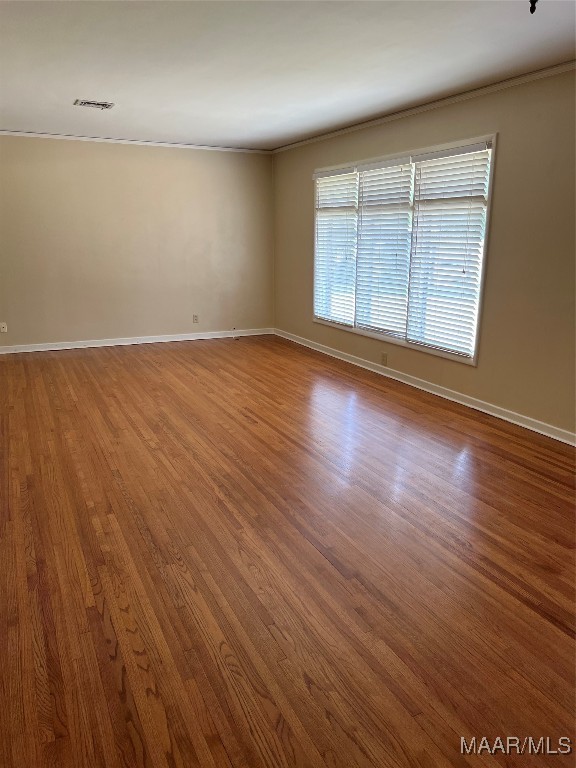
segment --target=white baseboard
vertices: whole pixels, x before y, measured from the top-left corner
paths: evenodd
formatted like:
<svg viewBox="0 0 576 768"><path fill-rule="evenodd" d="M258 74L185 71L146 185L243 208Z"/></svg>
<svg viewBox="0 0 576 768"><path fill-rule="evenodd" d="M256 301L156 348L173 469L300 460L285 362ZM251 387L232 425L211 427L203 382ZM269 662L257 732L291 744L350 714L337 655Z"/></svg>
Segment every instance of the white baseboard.
<svg viewBox="0 0 576 768"><path fill-rule="evenodd" d="M256 335L275 334L274 328L262 328L260 329L245 329L226 331L213 331L193 333L156 336L118 338L72 341L10 346L0 346L0 355L7 354L43 351L53 351L95 347L114 346L185 341L207 339L230 338Z"/></svg>
<svg viewBox="0 0 576 768"><path fill-rule="evenodd" d="M576 446L576 434L472 397L460 393L418 378L337 350L279 329L269 328L224 331L213 331L185 334L88 340L9 346L0 347L0 355L18 353L65 350L95 347L114 346L226 338L273 334L314 350L404 383L419 389L472 408L568 444Z"/></svg>
<svg viewBox="0 0 576 768"><path fill-rule="evenodd" d="M488 414L560 441L572 445L576 445L576 434L503 408L449 389L418 378L337 350L332 348L275 328L274 333L279 336L314 350L404 383L424 391L428 392Z"/></svg>

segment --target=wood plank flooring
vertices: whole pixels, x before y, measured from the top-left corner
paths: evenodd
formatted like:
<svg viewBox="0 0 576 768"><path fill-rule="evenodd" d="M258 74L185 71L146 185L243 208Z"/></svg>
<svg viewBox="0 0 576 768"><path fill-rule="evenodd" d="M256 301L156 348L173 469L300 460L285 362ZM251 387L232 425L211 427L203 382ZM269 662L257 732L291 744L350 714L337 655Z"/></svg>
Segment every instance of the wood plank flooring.
<svg viewBox="0 0 576 768"><path fill-rule="evenodd" d="M559 443L273 337L249 338L13 355L0 357L0 765L4 768L180 767L241 768L402 768L406 766L572 766L574 755L462 755L460 738L532 737L574 737L572 720L574 683L574 451Z"/></svg>

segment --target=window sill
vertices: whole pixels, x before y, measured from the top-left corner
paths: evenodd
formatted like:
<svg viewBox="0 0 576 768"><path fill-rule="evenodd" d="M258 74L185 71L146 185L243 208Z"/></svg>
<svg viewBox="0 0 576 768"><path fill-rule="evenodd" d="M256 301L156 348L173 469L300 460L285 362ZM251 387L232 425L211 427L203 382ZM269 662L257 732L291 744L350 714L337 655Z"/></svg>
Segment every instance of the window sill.
<svg viewBox="0 0 576 768"><path fill-rule="evenodd" d="M379 333L352 327L339 323L313 317L313 322L322 325L341 330L358 335L378 340L383 343L389 343L420 352L432 355L474 367L477 367L477 351L473 359L438 349L400 339L392 335L383 332Z"/></svg>

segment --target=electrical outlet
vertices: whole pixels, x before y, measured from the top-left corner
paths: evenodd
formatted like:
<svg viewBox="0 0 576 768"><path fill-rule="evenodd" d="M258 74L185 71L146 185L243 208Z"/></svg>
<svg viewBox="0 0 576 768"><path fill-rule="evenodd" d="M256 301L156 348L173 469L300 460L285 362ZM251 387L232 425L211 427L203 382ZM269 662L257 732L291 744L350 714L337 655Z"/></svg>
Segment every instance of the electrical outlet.
<svg viewBox="0 0 576 768"><path fill-rule="evenodd" d="M381 354L381 363L383 366L387 366L388 364L388 354L384 352L384 353Z"/></svg>
<svg viewBox="0 0 576 768"><path fill-rule="evenodd" d="M199 316L196 314L194 314L193 317L193 323L199 323Z"/></svg>
<svg viewBox="0 0 576 768"><path fill-rule="evenodd" d="M0 333L7 333L8 330L7 323L0 323Z"/></svg>

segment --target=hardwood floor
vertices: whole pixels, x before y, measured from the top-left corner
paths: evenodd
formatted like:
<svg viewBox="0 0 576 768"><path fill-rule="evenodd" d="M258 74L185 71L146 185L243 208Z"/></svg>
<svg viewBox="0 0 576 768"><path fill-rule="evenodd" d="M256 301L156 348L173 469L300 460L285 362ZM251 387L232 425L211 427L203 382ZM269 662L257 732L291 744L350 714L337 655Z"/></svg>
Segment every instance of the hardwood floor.
<svg viewBox="0 0 576 768"><path fill-rule="evenodd" d="M560 443L270 336L15 355L0 357L0 765L4 768L121 766L379 768L414 766L572 766L574 755L461 754L461 739L508 737L574 737L573 450Z"/></svg>

